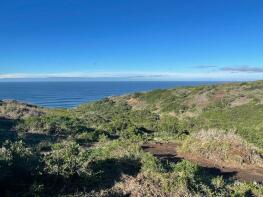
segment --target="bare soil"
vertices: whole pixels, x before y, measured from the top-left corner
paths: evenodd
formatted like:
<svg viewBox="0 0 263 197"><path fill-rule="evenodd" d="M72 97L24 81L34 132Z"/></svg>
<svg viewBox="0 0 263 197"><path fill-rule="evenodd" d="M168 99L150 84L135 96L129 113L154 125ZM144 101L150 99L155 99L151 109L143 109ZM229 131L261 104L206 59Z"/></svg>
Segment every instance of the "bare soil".
<svg viewBox="0 0 263 197"><path fill-rule="evenodd" d="M252 182L263 183L263 168L262 168L255 166L242 166L244 167L236 166L229 166L229 164L228 163L224 163L218 164L213 161L202 157L195 154L183 153L177 150L179 145L175 143L154 143L152 144L146 144L142 145L143 150L151 153L158 158L162 160L168 160L173 162L177 162L183 160L187 160L205 168L215 175L221 175L228 178L234 178L232 179L248 182Z"/></svg>

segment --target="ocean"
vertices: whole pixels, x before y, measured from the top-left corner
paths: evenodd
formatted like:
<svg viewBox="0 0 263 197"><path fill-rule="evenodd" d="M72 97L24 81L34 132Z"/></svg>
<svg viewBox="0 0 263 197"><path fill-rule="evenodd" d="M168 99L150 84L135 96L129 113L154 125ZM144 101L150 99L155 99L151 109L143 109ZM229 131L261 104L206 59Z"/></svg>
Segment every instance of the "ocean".
<svg viewBox="0 0 263 197"><path fill-rule="evenodd" d="M164 82L150 81L144 82L140 81L114 82L108 82L102 82L0 82L0 100L9 99L16 100L33 104L45 107L54 108L71 108L79 105L85 103L102 99L111 96L115 96L137 92L148 91L156 89L174 88L181 86L193 86L211 84L215 84L219 82L202 82L186 81L182 82L174 81Z"/></svg>

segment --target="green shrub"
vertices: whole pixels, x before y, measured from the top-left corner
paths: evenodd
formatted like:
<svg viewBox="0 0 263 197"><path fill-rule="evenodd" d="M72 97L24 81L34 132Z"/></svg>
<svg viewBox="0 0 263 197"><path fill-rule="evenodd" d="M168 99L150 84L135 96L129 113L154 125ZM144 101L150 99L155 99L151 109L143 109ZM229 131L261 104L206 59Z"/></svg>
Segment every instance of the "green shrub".
<svg viewBox="0 0 263 197"><path fill-rule="evenodd" d="M46 114L42 116L38 117L30 117L24 120L22 124L19 125L19 129L25 131L35 132L38 133L59 134L66 134L75 133L87 130L89 130L82 122L81 120L73 116L66 114L60 115L62 114L57 114L49 113L51 114Z"/></svg>
<svg viewBox="0 0 263 197"><path fill-rule="evenodd" d="M180 122L179 121L176 117L168 116L163 116L161 119L160 123L159 121L158 130L160 132L164 132L169 134L170 135L176 136L181 134L183 131L183 129Z"/></svg>
<svg viewBox="0 0 263 197"><path fill-rule="evenodd" d="M249 104L233 108L221 109L214 109L207 111L203 113L195 120L195 124L194 128L197 129L203 128L206 129L213 128L217 128L227 130L236 130L237 133L243 137L248 141L260 147L263 147L263 125L262 121L263 117L263 105L253 105Z"/></svg>
<svg viewBox="0 0 263 197"><path fill-rule="evenodd" d="M26 148L25 144L21 141L14 142L6 141L1 149L1 160L7 162L7 165L15 169L17 170L15 171L22 171L20 172L27 171L31 171L29 170L33 167L31 164L33 156L34 156L32 151L28 148Z"/></svg>
<svg viewBox="0 0 263 197"><path fill-rule="evenodd" d="M84 153L76 143L66 143L64 144L60 143L58 144L54 144L52 148L52 152L44 157L45 167L45 171L49 174L60 175L64 177L68 177L76 175L79 173L87 157L85 157Z"/></svg>
<svg viewBox="0 0 263 197"><path fill-rule="evenodd" d="M142 166L144 171L151 172L161 172L165 169L162 168L162 165L158 159L151 154L149 153L145 153L144 155L143 153L141 158L143 166Z"/></svg>
<svg viewBox="0 0 263 197"><path fill-rule="evenodd" d="M15 191L26 192L29 188L33 181L38 177L41 172L41 163L39 158L31 149L27 148L23 142L21 141L14 142L6 141L0 150L0 191L2 192Z"/></svg>

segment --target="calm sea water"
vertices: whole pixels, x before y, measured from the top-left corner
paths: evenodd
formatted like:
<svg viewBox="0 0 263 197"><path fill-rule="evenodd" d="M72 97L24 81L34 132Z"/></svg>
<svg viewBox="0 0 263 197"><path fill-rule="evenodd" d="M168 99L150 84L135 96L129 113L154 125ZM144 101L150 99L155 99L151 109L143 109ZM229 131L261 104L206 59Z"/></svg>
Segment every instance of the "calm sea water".
<svg viewBox="0 0 263 197"><path fill-rule="evenodd" d="M206 84L214 84L218 82L0 82L0 100L7 99L14 99L20 101L34 104L46 107L55 108L68 108L77 106L80 104L101 99L110 96L115 96L130 93L142 91L147 91L155 89L171 88L181 86L194 86Z"/></svg>

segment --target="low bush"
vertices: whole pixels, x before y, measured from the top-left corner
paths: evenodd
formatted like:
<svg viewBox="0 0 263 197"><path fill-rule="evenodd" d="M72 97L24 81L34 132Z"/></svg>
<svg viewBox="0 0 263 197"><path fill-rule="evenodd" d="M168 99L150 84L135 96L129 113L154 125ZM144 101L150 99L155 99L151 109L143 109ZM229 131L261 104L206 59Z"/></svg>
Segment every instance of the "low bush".
<svg viewBox="0 0 263 197"><path fill-rule="evenodd" d="M45 167L45 171L49 174L60 175L67 178L78 174L82 172L82 169L84 162L88 162L87 154L84 153L81 149L78 144L74 143L61 143L57 144L53 144L52 151L44 157Z"/></svg>
<svg viewBox="0 0 263 197"><path fill-rule="evenodd" d="M31 149L26 147L24 143L21 141L14 142L6 141L3 145L0 150L0 174L1 172L0 181L0 194L3 195L9 191L21 191L26 192L35 179L36 179L41 171L41 164L40 159Z"/></svg>
<svg viewBox="0 0 263 197"><path fill-rule="evenodd" d="M75 117L68 114L60 114L48 113L44 115L39 117L33 116L35 117L30 117L26 119L18 126L18 130L23 131L37 133L59 134L72 134L89 130L86 125L83 124L81 120Z"/></svg>

